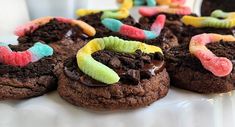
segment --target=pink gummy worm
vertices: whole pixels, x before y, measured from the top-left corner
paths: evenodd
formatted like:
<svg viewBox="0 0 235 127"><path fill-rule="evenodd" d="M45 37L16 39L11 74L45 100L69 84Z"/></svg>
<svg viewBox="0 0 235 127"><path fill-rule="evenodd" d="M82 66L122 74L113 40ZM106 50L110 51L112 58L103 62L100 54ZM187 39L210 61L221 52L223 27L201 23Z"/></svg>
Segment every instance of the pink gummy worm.
<svg viewBox="0 0 235 127"><path fill-rule="evenodd" d="M230 73L231 73L233 66L232 62L228 59L224 57L218 57L209 50L207 49L208 50L196 49L198 50L194 52L194 54L201 62L205 69L209 70L210 71L215 75L221 77L228 75ZM200 34L202 35L197 35L193 37L190 43L190 45L197 46L205 46L207 44L212 42L213 40L213 35L207 34ZM191 44L192 43L194 44Z"/></svg>
<svg viewBox="0 0 235 127"><path fill-rule="evenodd" d="M123 24L121 27L119 32L126 36L137 39L141 39L141 40L145 39L145 35L144 31L138 28L131 26Z"/></svg>
<svg viewBox="0 0 235 127"><path fill-rule="evenodd" d="M186 0L172 0L172 3L182 4L181 5L185 4Z"/></svg>
<svg viewBox="0 0 235 127"><path fill-rule="evenodd" d="M188 7L184 7L182 6L178 8L161 7L142 7L139 9L139 13L143 16L153 16L159 13L169 13L173 14L186 15L191 14L191 9Z"/></svg>
<svg viewBox="0 0 235 127"><path fill-rule="evenodd" d="M65 23L72 23L73 20L68 18L60 17L55 17L57 20Z"/></svg>
<svg viewBox="0 0 235 127"><path fill-rule="evenodd" d="M151 32L152 30L155 34L156 32L157 37L161 32L161 31L163 28L165 24L166 16L164 15L161 15L157 16L156 20L154 22L151 27Z"/></svg>
<svg viewBox="0 0 235 127"><path fill-rule="evenodd" d="M199 59L204 67L206 69L210 71L215 75L219 77L223 77L226 76L231 73L233 66L232 62L228 59L224 57L218 57L213 54L213 53L200 50L199 50L194 53L197 58L199 58Z"/></svg>
<svg viewBox="0 0 235 127"><path fill-rule="evenodd" d="M21 67L25 66L32 61L32 56L31 52L27 51L19 52L13 52L7 48L2 46L0 48L0 62L4 64L15 66L19 66Z"/></svg>

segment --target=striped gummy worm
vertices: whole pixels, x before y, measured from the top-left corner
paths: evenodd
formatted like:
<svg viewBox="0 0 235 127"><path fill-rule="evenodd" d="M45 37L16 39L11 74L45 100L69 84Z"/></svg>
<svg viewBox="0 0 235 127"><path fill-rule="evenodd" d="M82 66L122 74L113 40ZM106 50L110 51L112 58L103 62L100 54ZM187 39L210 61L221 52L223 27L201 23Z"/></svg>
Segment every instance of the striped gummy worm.
<svg viewBox="0 0 235 127"><path fill-rule="evenodd" d="M8 45L9 44L1 43L0 44L0 63L1 63L13 66L18 66L23 67L27 65L32 62L35 62L43 58L48 56L52 56L53 54L53 49L49 46L45 44L43 44L39 42L37 42L32 47L25 51L20 52L16 52L12 51Z"/></svg>
<svg viewBox="0 0 235 127"><path fill-rule="evenodd" d="M223 28L231 28L235 27L235 12L229 12L231 13L220 11L222 10L216 10L211 13L211 16L205 17L199 17L189 16L185 16L181 19L184 24L186 25L190 25L196 27L206 27Z"/></svg>
<svg viewBox="0 0 235 127"><path fill-rule="evenodd" d="M124 24L118 20L114 19L107 18L102 20L102 24L107 28L111 30L111 31L118 32L123 35L132 38L141 40L145 40L154 39L160 35L161 31L163 28L165 23L165 19L166 19L165 15L159 15L156 19L154 23L153 23L151 27L151 31L144 30L128 25Z"/></svg>

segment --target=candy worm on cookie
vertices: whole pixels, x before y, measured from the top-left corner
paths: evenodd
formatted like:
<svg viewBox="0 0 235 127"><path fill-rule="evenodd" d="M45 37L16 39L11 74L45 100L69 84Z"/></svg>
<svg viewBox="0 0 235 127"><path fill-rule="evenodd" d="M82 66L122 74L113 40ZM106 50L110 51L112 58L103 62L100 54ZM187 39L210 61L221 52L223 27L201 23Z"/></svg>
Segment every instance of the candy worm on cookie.
<svg viewBox="0 0 235 127"><path fill-rule="evenodd" d="M109 50L117 52L128 53L133 54L131 53L135 53L136 50L140 50L144 53L156 53L158 52L162 54L162 50L158 47L150 45L137 41L128 41L120 39L117 37L109 36L111 37L97 38L90 41L82 48L78 51L76 56L77 60L77 64L79 68L82 72L96 80L106 84L111 84L109 85L116 83L120 80L120 78L116 72L112 69L101 63L92 58L92 53L102 50Z"/></svg>
<svg viewBox="0 0 235 127"><path fill-rule="evenodd" d="M46 24L50 22L53 19L55 19L62 22L67 23L74 25L76 25L80 27L83 31L85 33L89 36L94 36L96 33L95 29L86 23L80 20L71 19L62 17L55 17L47 16L49 17L44 17L36 19L21 26L17 27L15 31L15 35L19 36L20 37L25 35L29 32L31 32L35 30L41 26Z"/></svg>
<svg viewBox="0 0 235 127"><path fill-rule="evenodd" d="M41 43L43 42L38 42L28 49L24 51L20 51L16 52L11 50L11 49L7 43L0 42L0 63L7 64L7 65L23 67L28 65L29 63L36 62L45 57L52 56L53 54L53 48L46 44ZM94 36L96 32L94 28L84 22L79 20L75 20L61 17L43 17L34 20L21 26L17 27L15 31L15 35L20 36L18 37L24 36L28 33L34 31L42 25L43 25L49 22L53 19L57 19L59 21L66 23L71 23L72 25L76 25L80 26L84 33L85 33L90 36Z"/></svg>
<svg viewBox="0 0 235 127"><path fill-rule="evenodd" d="M190 42L189 49L190 53L197 57L200 61L204 68L206 69L215 75L215 76L222 77L229 75L232 71L233 67L232 61L227 58L223 57L219 57L217 56L206 47L206 44L211 43L217 43L221 41L222 40L226 42L235 42L235 37L231 35L223 35L210 33L208 34L203 34L197 35L193 37L192 38Z"/></svg>
<svg viewBox="0 0 235 127"><path fill-rule="evenodd" d="M102 22L103 25L110 30L115 32L119 32L122 35L135 39L146 40L153 39L157 38L160 34L162 29L163 29L165 23L165 19L166 19L165 15L159 15L156 19L154 23L152 24L151 29L150 31L146 30L143 30L136 27L124 24L120 21L115 19L107 18L103 19Z"/></svg>
<svg viewBox="0 0 235 127"><path fill-rule="evenodd" d="M107 18L122 19L127 18L129 15L129 11L133 6L133 1L131 0L124 0L120 7L118 8L120 9L114 10L98 10L82 9L78 9L76 12L77 16L84 16L97 13L102 12L103 12L103 13L101 17L102 19Z"/></svg>
<svg viewBox="0 0 235 127"><path fill-rule="evenodd" d="M225 12L221 10L216 10L211 13L211 16L199 17L189 16L185 16L182 18L182 22L186 25L190 25L197 28L206 27L223 28L233 28L235 25L235 12Z"/></svg>

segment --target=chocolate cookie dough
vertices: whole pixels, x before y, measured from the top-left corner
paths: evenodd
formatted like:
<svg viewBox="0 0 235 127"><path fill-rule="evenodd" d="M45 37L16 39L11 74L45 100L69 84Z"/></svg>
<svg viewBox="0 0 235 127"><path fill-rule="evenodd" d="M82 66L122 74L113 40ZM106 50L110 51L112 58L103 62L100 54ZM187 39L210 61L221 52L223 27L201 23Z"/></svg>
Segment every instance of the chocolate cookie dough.
<svg viewBox="0 0 235 127"><path fill-rule="evenodd" d="M211 43L206 45L208 49L209 49L217 56L221 57L225 57L231 60L233 64L233 68L232 73L225 77L218 77L214 75L210 72L205 69L204 68L199 60L195 57L190 54L188 45L183 45L173 48L167 53L165 54L167 65L167 69L171 78L171 84L177 87L201 93L219 93L228 92L235 89L235 57L235 43L233 42L225 42L221 41L217 43Z"/></svg>
<svg viewBox="0 0 235 127"><path fill-rule="evenodd" d="M105 51L99 51L93 54L92 53L93 58L102 63L115 70L121 78L119 82L111 85L106 85L91 78L80 71L77 65L76 58L74 57L67 59L64 65L64 72L61 76L59 80L59 84L58 91L61 97L67 101L75 105L95 110L109 110L132 109L147 106L157 100L163 97L167 94L169 87L169 78L165 68L165 64L163 58L163 56L159 53L148 55L138 51L134 54L130 54L113 52L104 50Z"/></svg>

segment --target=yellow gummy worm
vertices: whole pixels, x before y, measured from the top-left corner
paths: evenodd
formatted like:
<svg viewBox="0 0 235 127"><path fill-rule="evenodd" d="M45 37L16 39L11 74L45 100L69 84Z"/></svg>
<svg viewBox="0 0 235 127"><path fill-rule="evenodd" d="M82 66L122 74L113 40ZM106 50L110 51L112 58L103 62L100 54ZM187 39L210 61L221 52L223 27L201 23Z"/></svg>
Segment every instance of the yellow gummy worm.
<svg viewBox="0 0 235 127"><path fill-rule="evenodd" d="M123 19L128 17L129 15L129 8L130 10L133 6L133 1L131 0L124 0L122 4L118 10L103 10L103 14L101 18L103 19L104 18L108 18ZM76 11L76 15L79 16L84 16L97 13L102 12L102 10L94 10L84 9L80 9Z"/></svg>
<svg viewBox="0 0 235 127"><path fill-rule="evenodd" d="M145 53L154 53L158 52L162 53L162 50L158 47L150 45L145 44L137 41L128 41L120 39L117 37L109 36L111 37L107 37L94 39L89 42L82 48L77 52L77 62L79 69L89 76L98 81L108 84L113 84L119 81L120 78L116 72L110 68L103 64L93 59L91 55L93 53L104 49L118 52L129 53L135 53L135 51L139 49L140 50Z"/></svg>
<svg viewBox="0 0 235 127"><path fill-rule="evenodd" d="M235 26L235 12L229 12L231 13L224 12L220 10L217 10L213 11L210 17L199 17L189 16L185 16L181 19L184 24L187 25L191 25L195 27L206 27L223 28L231 28ZM219 19L219 18L223 18L224 19Z"/></svg>
<svg viewBox="0 0 235 127"><path fill-rule="evenodd" d="M76 24L82 28L83 32L90 36L94 36L96 33L96 32L95 28L84 22L80 20L73 20L73 23Z"/></svg>
<svg viewBox="0 0 235 127"><path fill-rule="evenodd" d="M101 12L101 10L97 10L83 9L78 9L76 12L77 17L78 16L82 16L80 17L92 14L95 14Z"/></svg>

